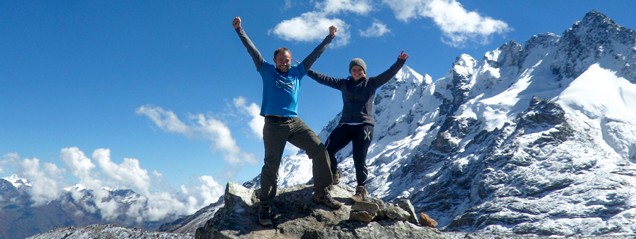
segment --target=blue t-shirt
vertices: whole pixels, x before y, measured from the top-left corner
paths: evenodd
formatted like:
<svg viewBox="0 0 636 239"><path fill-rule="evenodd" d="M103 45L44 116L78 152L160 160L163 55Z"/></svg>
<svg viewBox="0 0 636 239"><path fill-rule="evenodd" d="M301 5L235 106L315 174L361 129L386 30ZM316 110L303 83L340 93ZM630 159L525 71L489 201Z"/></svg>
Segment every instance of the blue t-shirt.
<svg viewBox="0 0 636 239"><path fill-rule="evenodd" d="M263 83L263 97L260 115L277 115L285 117L297 117L297 107L301 78L306 75L306 72L303 64L294 65L285 73L281 73L277 71L275 66L265 61L264 61L259 71L262 77Z"/></svg>

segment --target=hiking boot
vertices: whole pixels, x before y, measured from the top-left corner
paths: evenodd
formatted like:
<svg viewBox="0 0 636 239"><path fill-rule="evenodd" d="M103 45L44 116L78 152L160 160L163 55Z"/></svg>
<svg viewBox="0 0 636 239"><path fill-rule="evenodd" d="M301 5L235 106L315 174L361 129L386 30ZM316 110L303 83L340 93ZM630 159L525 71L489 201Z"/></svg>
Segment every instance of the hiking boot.
<svg viewBox="0 0 636 239"><path fill-rule="evenodd" d="M312 201L318 204L323 204L328 207L332 209L339 209L343 204L335 200L327 193L325 193L325 195L318 197L314 196Z"/></svg>
<svg viewBox="0 0 636 239"><path fill-rule="evenodd" d="M259 223L260 225L268 227L267 226L272 226L271 213L271 209L269 205L261 205L259 209L258 217Z"/></svg>
<svg viewBox="0 0 636 239"><path fill-rule="evenodd" d="M340 181L339 179L340 177L340 173L338 172L336 173L334 173L333 176L333 185L338 185Z"/></svg>
<svg viewBox="0 0 636 239"><path fill-rule="evenodd" d="M355 202L359 202L363 200L368 195L367 191L364 186L357 186L355 194L351 197L351 199L355 204Z"/></svg>

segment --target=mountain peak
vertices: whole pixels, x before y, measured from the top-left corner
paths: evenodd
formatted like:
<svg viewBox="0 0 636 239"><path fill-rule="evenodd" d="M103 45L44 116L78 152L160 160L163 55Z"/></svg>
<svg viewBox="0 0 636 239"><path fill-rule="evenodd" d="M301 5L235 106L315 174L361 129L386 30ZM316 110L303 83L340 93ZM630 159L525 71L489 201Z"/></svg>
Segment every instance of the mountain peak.
<svg viewBox="0 0 636 239"><path fill-rule="evenodd" d="M590 40L601 43L609 42L613 40L618 40L618 42L625 44L633 44L636 33L632 30L624 27L616 23L611 19L600 12L596 11L589 11L582 20L574 23L571 29L565 31L563 35L566 36L570 33L575 35L584 40L588 40L587 43L593 43L588 41ZM612 38L619 38L617 39L610 39Z"/></svg>
<svg viewBox="0 0 636 239"><path fill-rule="evenodd" d="M589 12L588 12L581 21L580 20L581 25L601 26L605 25L618 26L615 22L602 13L598 11L593 10Z"/></svg>
<svg viewBox="0 0 636 239"><path fill-rule="evenodd" d="M636 67L629 63L636 58L636 32L632 30L619 25L601 13L596 11L591 11L580 21L574 23L572 27L564 32L557 45L554 64L551 66L551 70L557 77L559 81L565 79L572 80L578 77L594 63L604 64L604 68L611 69L615 71L619 71L627 77L631 82L636 82Z"/></svg>
<svg viewBox="0 0 636 239"><path fill-rule="evenodd" d="M3 178L4 179L11 183L16 189L24 186L28 187L32 187L32 185L28 180L21 178L16 174L11 175L11 176Z"/></svg>

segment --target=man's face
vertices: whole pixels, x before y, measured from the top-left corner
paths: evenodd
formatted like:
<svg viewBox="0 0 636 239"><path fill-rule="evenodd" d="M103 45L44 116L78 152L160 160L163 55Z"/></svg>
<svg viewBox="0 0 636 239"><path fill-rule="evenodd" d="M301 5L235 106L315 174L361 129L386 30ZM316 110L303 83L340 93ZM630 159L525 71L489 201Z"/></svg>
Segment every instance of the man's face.
<svg viewBox="0 0 636 239"><path fill-rule="evenodd" d="M277 70L281 72L287 72L289 69L291 65L292 57L291 59L291 54L287 51L281 51L283 52L279 52L274 59L274 61L276 65Z"/></svg>

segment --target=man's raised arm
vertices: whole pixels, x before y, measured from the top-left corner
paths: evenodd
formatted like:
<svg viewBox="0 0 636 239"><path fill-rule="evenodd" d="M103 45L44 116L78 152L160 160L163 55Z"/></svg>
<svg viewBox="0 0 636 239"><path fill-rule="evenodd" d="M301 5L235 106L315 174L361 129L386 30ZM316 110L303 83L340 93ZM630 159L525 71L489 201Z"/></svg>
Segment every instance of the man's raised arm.
<svg viewBox="0 0 636 239"><path fill-rule="evenodd" d="M337 29L338 28L332 25L329 29L330 33L323 41L322 43L315 48L311 54L304 59L302 63L305 67L305 71L308 72L313 64L327 48L328 46L336 35Z"/></svg>
<svg viewBox="0 0 636 239"><path fill-rule="evenodd" d="M241 17L237 17L233 20L232 24L240 38L243 44L252 58L256 67L257 71L260 70L261 67L264 62L264 60L261 54L260 53L246 34L242 27L241 26Z"/></svg>

